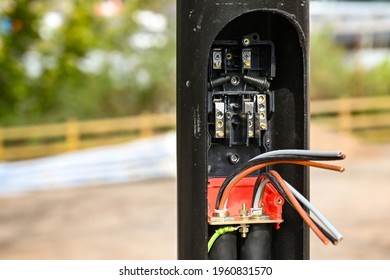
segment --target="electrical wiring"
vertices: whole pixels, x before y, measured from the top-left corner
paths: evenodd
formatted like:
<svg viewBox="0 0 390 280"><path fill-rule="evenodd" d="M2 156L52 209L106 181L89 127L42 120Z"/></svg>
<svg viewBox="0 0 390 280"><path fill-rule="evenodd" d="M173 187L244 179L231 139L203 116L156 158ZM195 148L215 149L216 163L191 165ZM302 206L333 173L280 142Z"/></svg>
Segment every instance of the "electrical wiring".
<svg viewBox="0 0 390 280"><path fill-rule="evenodd" d="M290 201L293 205L302 218L309 226L322 242L326 245L328 244L330 240L326 237L312 220L299 203L291 191L287 186L281 176L274 170L273 170L269 172L269 173L275 176L277 180L278 181L288 197Z"/></svg>
<svg viewBox="0 0 390 280"><path fill-rule="evenodd" d="M260 203L262 200L266 184L271 181L263 174L260 174L257 179L255 185L253 193L252 208L261 208Z"/></svg>
<svg viewBox="0 0 390 280"><path fill-rule="evenodd" d="M267 166L285 163L316 167L321 168L328 169L336 171L343 172L344 168L339 166L321 163L304 160L277 160L275 161L271 161L255 165L245 169L235 176L230 180L229 180L227 185L224 183L228 182L225 180L221 187L217 196L216 204L215 208L221 210L226 209L227 200L231 190L241 179L250 174L258 170Z"/></svg>
<svg viewBox="0 0 390 280"><path fill-rule="evenodd" d="M338 151L328 151L310 150L290 149L283 149L281 150L276 150L264 153L256 156L249 160L250 161L256 160L262 158L271 156L286 155L309 156L321 157L326 158L338 158L340 157L345 158L345 156L342 152Z"/></svg>
<svg viewBox="0 0 390 280"><path fill-rule="evenodd" d="M216 230L215 231L215 232L208 242L208 252L210 252L212 246L219 236L224 234L228 232L232 232L236 231L239 227L228 226L226 227L220 228Z"/></svg>
<svg viewBox="0 0 390 280"><path fill-rule="evenodd" d="M340 152L324 151L290 150L280 150L262 154L251 159L234 170L223 182L217 194L215 206L215 211L226 211L228 199L231 191L238 182L245 177L268 166L280 164L291 164L309 166L343 172L344 168L336 165L319 162L316 161L340 160L345 158L345 155ZM336 244L341 240L342 236L319 212L309 201L305 200L303 196L290 185L286 183L276 171L272 170L271 172L258 174L253 191L252 202L252 208L262 207L263 194L267 184L272 184L280 194L297 212L323 243L326 245L330 242ZM209 250L217 238L222 234L223 229L218 229L209 242ZM303 209L302 204L318 218L319 222L315 220Z"/></svg>
<svg viewBox="0 0 390 280"><path fill-rule="evenodd" d="M264 192L265 186L267 182L263 182L265 181L262 179L267 179L265 180L269 181L265 175L261 174L260 174L256 180L252 197L253 197L252 204L251 208L261 208L261 206L259 206L259 202L263 200L262 199ZM228 202L228 198L227 200L225 204L229 203ZM257 190L260 189L260 191Z"/></svg>
<svg viewBox="0 0 390 280"><path fill-rule="evenodd" d="M332 243L333 245L337 245L339 242L333 235L326 230L317 222L311 217L309 216L310 218L323 233Z"/></svg>
<svg viewBox="0 0 390 280"><path fill-rule="evenodd" d="M289 188L297 199L311 211L320 221L332 234L336 239L339 243L343 238L343 237L341 233L336 230L333 226L320 212L315 206L311 203L299 192L290 184L286 181L284 179L284 181Z"/></svg>
<svg viewBox="0 0 390 280"><path fill-rule="evenodd" d="M313 213L319 220L331 233L329 233L325 230L322 231L326 235L327 232L331 236L327 236L335 245L340 242L343 238L342 234L335 229L331 223L325 218L315 206L311 203L298 191L290 184L285 180L284 181L289 188L297 199ZM274 179L273 176L268 173L263 173L259 175L254 188L253 201L253 208L261 207L261 195L264 191L264 188L267 183L270 182L274 185L285 199L287 201L291 204L288 198L286 198L284 193L281 193L280 187ZM318 224L316 225L321 228L323 228ZM261 179L261 183L259 185L258 183Z"/></svg>
<svg viewBox="0 0 390 280"><path fill-rule="evenodd" d="M269 173L264 173L264 175L270 180L270 184L271 183L288 203L289 204L295 209L295 207L294 207L289 199L283 189L279 183L273 175ZM335 245L339 244L338 243L338 240L330 233L328 232L319 224L313 219L309 216L310 218L316 225L325 236Z"/></svg>
<svg viewBox="0 0 390 280"><path fill-rule="evenodd" d="M321 161L326 160L340 160L345 158L345 155L340 152L320 151L296 150L276 150L278 151L273 151L262 154L241 165L237 168L226 178L219 191L217 196L216 205L218 206L225 190L227 186L235 176L247 169L259 164L265 163L273 161L284 160L317 160ZM268 164L267 166L272 164Z"/></svg>
<svg viewBox="0 0 390 280"><path fill-rule="evenodd" d="M221 210L226 209L228 197L232 188L243 178L247 175L251 174L255 171L265 167L271 165L286 163L301 165L308 166L312 166L314 167L328 169L336 171L343 172L344 168L339 166L321 163L309 161L301 160L280 160L276 161L271 161L266 163L258 164L246 169L231 179L225 187L226 179L221 187L217 196L216 204L215 208Z"/></svg>

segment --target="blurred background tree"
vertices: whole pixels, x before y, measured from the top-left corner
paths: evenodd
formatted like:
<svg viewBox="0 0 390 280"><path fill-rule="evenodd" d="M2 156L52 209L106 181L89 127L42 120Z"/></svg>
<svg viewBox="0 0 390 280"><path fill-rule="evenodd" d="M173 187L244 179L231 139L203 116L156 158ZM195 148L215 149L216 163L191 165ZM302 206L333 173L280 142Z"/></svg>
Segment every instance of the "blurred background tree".
<svg viewBox="0 0 390 280"><path fill-rule="evenodd" d="M310 0L311 39L311 99L389 95L390 91L390 16L390 4L388 0L364 0L360 1L346 0Z"/></svg>
<svg viewBox="0 0 390 280"><path fill-rule="evenodd" d="M123 1L118 0L106 1L86 1L76 0L59 2L46 0L3 0L0 4L0 90L2 98L0 100L0 121L2 125L11 125L28 123L62 121L72 117L83 119L129 115L145 112L159 112L172 109L175 102L175 1L170 0L160 1Z"/></svg>
<svg viewBox="0 0 390 280"><path fill-rule="evenodd" d="M63 121L70 118L85 119L131 115L147 112L160 112L174 109L175 100L175 0L135 0L128 1L116 0L65 0L60 2L49 0L0 0L0 125L11 125ZM388 95L390 91L390 62L384 62L373 67L364 67L350 56L351 51L335 43L334 36L331 29L312 33L311 38L311 99L319 99L366 95Z"/></svg>
<svg viewBox="0 0 390 280"><path fill-rule="evenodd" d="M370 67L363 65L359 58L359 49L355 51L355 55L349 50L336 43L332 37L332 30L326 28L318 32L312 33L311 38L310 64L311 66L310 79L311 89L310 93L312 99L317 99L336 98L354 96L369 96L390 95L390 64L389 60L384 60L377 65Z"/></svg>

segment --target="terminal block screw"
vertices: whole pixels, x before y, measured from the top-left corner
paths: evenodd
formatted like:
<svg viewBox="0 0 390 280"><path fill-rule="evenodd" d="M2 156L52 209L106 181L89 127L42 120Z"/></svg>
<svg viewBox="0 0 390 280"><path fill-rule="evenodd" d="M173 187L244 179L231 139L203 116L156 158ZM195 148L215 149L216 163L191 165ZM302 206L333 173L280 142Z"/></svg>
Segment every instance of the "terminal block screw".
<svg viewBox="0 0 390 280"><path fill-rule="evenodd" d="M228 154L228 158L230 162L230 163L235 164L237 164L239 162L240 158L238 154L234 154L230 153Z"/></svg>

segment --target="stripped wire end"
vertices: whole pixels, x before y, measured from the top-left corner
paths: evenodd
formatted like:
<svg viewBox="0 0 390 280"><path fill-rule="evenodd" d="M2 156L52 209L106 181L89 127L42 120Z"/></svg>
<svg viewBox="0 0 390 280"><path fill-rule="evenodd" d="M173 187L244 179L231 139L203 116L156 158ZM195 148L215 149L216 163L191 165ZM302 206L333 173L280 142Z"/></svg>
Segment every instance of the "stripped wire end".
<svg viewBox="0 0 390 280"><path fill-rule="evenodd" d="M346 157L346 155L341 152L338 152L340 159L345 159Z"/></svg>
<svg viewBox="0 0 390 280"><path fill-rule="evenodd" d="M332 244L337 245L344 239L342 235L340 238L336 240L336 241Z"/></svg>

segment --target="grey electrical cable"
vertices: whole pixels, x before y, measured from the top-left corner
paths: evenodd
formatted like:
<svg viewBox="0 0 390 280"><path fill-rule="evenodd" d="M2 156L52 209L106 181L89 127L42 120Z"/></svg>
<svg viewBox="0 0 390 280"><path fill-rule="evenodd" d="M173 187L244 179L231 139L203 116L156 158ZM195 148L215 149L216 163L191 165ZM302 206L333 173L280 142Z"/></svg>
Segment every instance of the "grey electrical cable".
<svg viewBox="0 0 390 280"><path fill-rule="evenodd" d="M271 181L270 180L266 178L260 184L255 195L255 197L253 201L253 208L258 208L258 206L260 202L261 195L264 191L266 184ZM228 209L227 208L228 199L227 199L224 205L224 209Z"/></svg>
<svg viewBox="0 0 390 280"><path fill-rule="evenodd" d="M260 184L256 192L253 202L253 208L258 208L259 202L260 204L260 199L261 195L264 191L266 184L271 181L268 179L264 179Z"/></svg>
<svg viewBox="0 0 390 280"><path fill-rule="evenodd" d="M299 192L290 184L286 181L284 179L284 181L288 187L297 199L303 204L321 221L325 227L331 231L333 235L337 240L339 243L343 238L343 237L341 233L336 230L333 226L319 211L316 207L312 204Z"/></svg>
<svg viewBox="0 0 390 280"><path fill-rule="evenodd" d="M309 156L322 157L326 158L331 157L336 157L345 158L345 156L342 152L338 151L328 151L310 150L290 149L285 149L283 150L276 150L264 153L256 156L249 160L250 161L251 161L265 157L273 156L286 155Z"/></svg>
<svg viewBox="0 0 390 280"><path fill-rule="evenodd" d="M345 158L345 154L338 152L314 151L313 153L321 156L314 156L310 153L313 151L304 150L279 150L267 153L261 154L257 159L256 157L251 160L244 163L235 168L225 179L220 188L217 195L216 200L215 206L219 209L221 205L220 204L223 198L223 205L226 200L225 190L238 175L244 173L255 166L265 165L263 166L273 165L269 163L279 164L282 161L306 161L305 165L310 165L310 162L314 164L313 160L324 161L337 160L341 160ZM343 169L334 169L332 170L343 171ZM289 154L284 154L285 151Z"/></svg>

